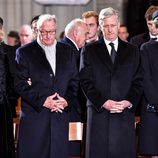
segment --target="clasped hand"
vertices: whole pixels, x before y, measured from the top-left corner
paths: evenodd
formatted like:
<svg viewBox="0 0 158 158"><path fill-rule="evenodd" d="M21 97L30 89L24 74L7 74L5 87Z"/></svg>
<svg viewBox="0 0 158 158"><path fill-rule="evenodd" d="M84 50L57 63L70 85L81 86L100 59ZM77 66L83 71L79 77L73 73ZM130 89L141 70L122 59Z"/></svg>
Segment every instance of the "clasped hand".
<svg viewBox="0 0 158 158"><path fill-rule="evenodd" d="M104 108L110 111L110 113L119 113L124 112L122 111L130 105L130 102L126 100L118 101L111 100L107 100L103 105Z"/></svg>
<svg viewBox="0 0 158 158"><path fill-rule="evenodd" d="M58 112L62 113L65 107L69 106L68 105L67 101L57 93L56 93L52 95L48 97L47 97L46 101L44 103L44 107L45 107L51 110L51 112Z"/></svg>

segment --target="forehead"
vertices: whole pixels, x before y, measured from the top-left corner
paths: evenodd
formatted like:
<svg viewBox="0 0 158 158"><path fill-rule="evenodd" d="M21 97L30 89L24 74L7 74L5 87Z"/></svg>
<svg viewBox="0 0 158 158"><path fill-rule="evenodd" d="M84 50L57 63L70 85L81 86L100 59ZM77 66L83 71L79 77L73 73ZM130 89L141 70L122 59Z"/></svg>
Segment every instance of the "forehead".
<svg viewBox="0 0 158 158"><path fill-rule="evenodd" d="M116 15L112 15L112 16L107 17L102 20L102 21L104 25L109 24L117 24L118 22L117 16Z"/></svg>
<svg viewBox="0 0 158 158"><path fill-rule="evenodd" d="M31 29L27 27L25 27L20 30L20 34L31 34Z"/></svg>
<svg viewBox="0 0 158 158"><path fill-rule="evenodd" d="M96 18L92 16L90 17L82 19L87 23L97 23Z"/></svg>
<svg viewBox="0 0 158 158"><path fill-rule="evenodd" d="M43 29L48 28L52 28L52 29L56 28L56 22L52 19L50 20L45 20L42 25L41 28Z"/></svg>

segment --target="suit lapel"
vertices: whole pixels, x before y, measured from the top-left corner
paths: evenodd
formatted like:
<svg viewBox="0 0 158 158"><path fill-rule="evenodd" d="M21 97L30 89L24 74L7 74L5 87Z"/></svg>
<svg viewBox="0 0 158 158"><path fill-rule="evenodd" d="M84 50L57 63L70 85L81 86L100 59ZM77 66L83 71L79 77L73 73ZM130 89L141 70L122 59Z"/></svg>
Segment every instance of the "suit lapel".
<svg viewBox="0 0 158 158"><path fill-rule="evenodd" d="M126 62L127 59L128 61L129 56L129 52L128 54L129 50L127 48L127 43L123 41L122 41L119 39L117 54L115 60L115 62L113 68L113 72L115 72L115 70L119 67L117 66L121 65Z"/></svg>
<svg viewBox="0 0 158 158"><path fill-rule="evenodd" d="M62 59L61 54L62 53L62 56L64 56L64 53L61 52L61 51L59 43L57 41L56 50L56 77L59 76L60 76L60 72L63 72L61 71L62 69L62 65L63 65L62 61L63 57Z"/></svg>
<svg viewBox="0 0 158 158"><path fill-rule="evenodd" d="M45 52L40 46L37 42L34 44L38 45L34 47L37 48L35 50L36 60L37 60L45 67L46 67L47 70L52 74L53 74L54 77L54 73L46 57Z"/></svg>
<svg viewBox="0 0 158 158"><path fill-rule="evenodd" d="M112 71L113 66L109 53L107 48L103 39L102 38L99 42L98 46L97 44L98 47L96 52L98 53L98 57L99 56L101 61L107 66L110 71Z"/></svg>
<svg viewBox="0 0 158 158"><path fill-rule="evenodd" d="M116 64L120 64L120 62L122 62L123 60L127 60L126 59L129 54L128 53L128 49L126 52L126 43L120 40L119 40L117 53L116 60L115 64L118 65Z"/></svg>

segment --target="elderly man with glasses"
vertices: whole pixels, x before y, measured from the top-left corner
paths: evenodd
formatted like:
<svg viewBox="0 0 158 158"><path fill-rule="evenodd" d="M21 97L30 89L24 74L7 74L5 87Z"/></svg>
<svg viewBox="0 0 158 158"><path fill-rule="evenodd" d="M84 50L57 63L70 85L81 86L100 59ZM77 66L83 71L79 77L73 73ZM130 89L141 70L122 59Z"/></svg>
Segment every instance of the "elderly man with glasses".
<svg viewBox="0 0 158 158"><path fill-rule="evenodd" d="M60 43L56 41L56 30L57 28L56 19L54 15L45 14L40 16L37 23L37 40L36 40L29 44L19 48L17 51L16 62L17 60L17 73L15 79L15 86L17 91L22 99L22 103L20 120L19 139L18 158L69 158L68 139L69 115L71 107L75 104L78 104L77 100L78 80L78 71L76 62L73 50L70 46Z"/></svg>

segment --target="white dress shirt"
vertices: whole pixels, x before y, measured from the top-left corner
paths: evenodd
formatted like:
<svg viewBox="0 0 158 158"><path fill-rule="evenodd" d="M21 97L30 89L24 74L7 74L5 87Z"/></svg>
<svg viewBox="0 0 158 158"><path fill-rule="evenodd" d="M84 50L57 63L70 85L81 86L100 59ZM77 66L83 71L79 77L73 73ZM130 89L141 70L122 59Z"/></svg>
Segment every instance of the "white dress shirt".
<svg viewBox="0 0 158 158"><path fill-rule="evenodd" d="M43 45L39 39L37 39L38 44L42 47L45 52L46 57L53 71L53 72L55 76L56 68L56 47L57 41L55 40L53 44L51 46L47 46Z"/></svg>
<svg viewBox="0 0 158 158"><path fill-rule="evenodd" d="M115 39L117 40L112 41L114 42L109 41L104 38L104 41L106 45L110 56L111 56L111 51L112 47L108 44L113 43L114 43L114 47L116 52L117 52L118 46L118 38Z"/></svg>

